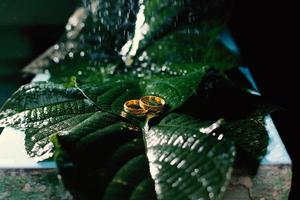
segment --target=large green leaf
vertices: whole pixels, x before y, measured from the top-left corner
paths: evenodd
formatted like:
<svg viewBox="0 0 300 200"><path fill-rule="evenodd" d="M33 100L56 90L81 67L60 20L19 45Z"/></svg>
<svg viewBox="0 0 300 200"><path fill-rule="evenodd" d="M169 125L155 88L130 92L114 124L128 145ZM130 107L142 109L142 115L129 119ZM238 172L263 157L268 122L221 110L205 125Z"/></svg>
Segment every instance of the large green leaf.
<svg viewBox="0 0 300 200"><path fill-rule="evenodd" d="M146 80L138 82L134 77L118 75L104 82L101 81L87 84L81 86L84 93L77 88L67 88L60 84L56 84L49 82L42 82L29 84L21 87L7 102L0 111L0 126L8 125L13 127L26 129L26 148L30 156L36 156L44 158L44 154L49 152L50 149L48 136L58 131L67 130L74 125L89 116L89 114L99 109L113 112L120 115L123 110L123 105L127 100L139 98L146 95L156 95L165 99L169 110L173 110L182 104L185 100L191 96L205 72L205 67L202 71L198 71L179 77L159 78L159 76L155 76L150 80ZM90 99L85 96L90 96Z"/></svg>
<svg viewBox="0 0 300 200"><path fill-rule="evenodd" d="M173 76L161 74L153 75L147 78L143 79L138 79L134 76L130 75L116 75L110 78L104 82L96 82L85 84L79 85L87 95L93 97L98 96L95 100L100 107L106 104L108 105L112 105L112 110L117 113L123 110L123 105L126 100L134 99L138 99L143 96L150 95L155 95L161 97L165 99L167 103L167 109L172 110L183 104L196 90L201 81L205 74L208 68L204 67L199 70L194 70L190 69L190 73L185 74L180 76ZM100 97L97 95L102 94L103 90L108 90Z"/></svg>
<svg viewBox="0 0 300 200"><path fill-rule="evenodd" d="M262 97L257 95L254 95L236 86L232 81L225 78L219 73L215 71L210 71L203 79L195 95L188 99L183 106L176 110L176 112L184 113L202 120L213 120L221 118L224 118L223 125L216 132L216 134L223 134L235 143L238 148L244 152L242 156L248 158L248 162L251 158L255 162L259 162L264 155L265 155L269 139L264 120L266 115L272 112L276 109L276 106L272 105Z"/></svg>
<svg viewBox="0 0 300 200"><path fill-rule="evenodd" d="M145 153L145 149L141 129L130 124L123 118L104 112L97 112L86 120L76 126L62 135L59 133L53 136L51 140L55 144L56 150L56 160L65 185L77 199L139 199L141 195L146 199L156 199L153 182L150 178L148 161Z"/></svg>
<svg viewBox="0 0 300 200"><path fill-rule="evenodd" d="M251 158L258 161L265 155L268 144L268 134L266 129L264 120L266 115L276 110L276 106L271 104L267 100L260 96L251 94L247 90L243 90L236 86L232 81L225 78L219 73L215 71L210 71L204 78L199 87L195 95L188 99L188 101L175 112L184 113L195 117L199 119L207 120L223 118L224 120L223 126L217 131L217 134L225 134L242 150L247 153L246 157ZM195 111L196 104L198 112Z"/></svg>
<svg viewBox="0 0 300 200"><path fill-rule="evenodd" d="M245 152L246 152L248 157L260 161L266 153L269 139L265 124L265 113L258 110L250 115L246 117L242 118L238 120L231 120L227 121L224 125L218 132L225 135L233 141L240 148Z"/></svg>
<svg viewBox="0 0 300 200"><path fill-rule="evenodd" d="M35 158L38 160L42 160L52 156L52 146L48 138L50 135L59 131L64 131L69 129L83 120L90 116L94 112L98 110L89 100L85 99L81 92L73 88L66 88L61 85L55 84L48 82L39 82L37 83L33 83L23 86L16 92L12 96L1 109L0 116L0 126L10 126L15 128L24 129L26 134L25 139L25 144L27 152L30 156Z"/></svg>
<svg viewBox="0 0 300 200"><path fill-rule="evenodd" d="M229 178L233 164L235 152L233 144L224 138L216 137L213 132L201 132L201 130L213 126L217 129L220 122L200 122L187 116L178 114L171 114L164 118L158 125L154 125L151 129L145 130L143 135L140 128L132 126L121 118L105 112L97 112L83 122L62 135L58 134L52 137L56 150L56 159L65 184L75 197L83 199L88 199L95 195L100 199L138 199L142 196L146 199L169 199L192 199L196 198L211 199L218 199L224 191ZM156 191L154 191L154 181ZM145 141L144 145L143 136Z"/></svg>
<svg viewBox="0 0 300 200"><path fill-rule="evenodd" d="M138 9L138 0L130 0L126 1L120 0L112 0L104 2L100 1L92 1L88 8L79 8L70 19L68 24L66 26L66 31L61 40L57 44L52 47L51 51L45 54L40 62L35 62L32 66L37 67L46 68L51 67L51 71L55 67L70 73L76 67L78 71L83 69L85 74L88 70L91 72L95 70L94 66L106 64L109 62L114 63L122 46L128 39L133 37L134 30L135 26L136 16ZM59 71L62 73L67 73L65 72ZM70 66L72 66L71 71Z"/></svg>
<svg viewBox="0 0 300 200"><path fill-rule="evenodd" d="M119 1L102 3L100 2L91 16L85 21L85 25L81 32L83 38L90 35L91 39L83 39L76 45L71 45L76 47L74 51L70 50L68 55L57 64L55 62L50 65L49 69L52 75L51 80L55 82L66 82L70 76L76 76L80 82L88 82L108 78L106 76L120 72L131 72L139 78L151 78L153 73L174 75L175 76L181 75L189 72L189 68L195 68L199 70L204 66L213 66L220 69L225 69L237 67L238 58L222 45L218 39L219 34L223 29L228 11L228 1L217 1L213 3L203 0L198 2L181 0L171 1L160 1L154 0L137 3L138 2L133 0L132 2Z"/></svg>
<svg viewBox="0 0 300 200"><path fill-rule="evenodd" d="M231 173L235 155L235 150L232 142L221 136L215 136L214 132L220 125L219 121L215 122L200 122L186 115L174 114L170 114L163 119L159 124L145 131L145 138L148 158L150 163L150 169L151 175L155 183L155 187L158 199L220 199L228 182Z"/></svg>

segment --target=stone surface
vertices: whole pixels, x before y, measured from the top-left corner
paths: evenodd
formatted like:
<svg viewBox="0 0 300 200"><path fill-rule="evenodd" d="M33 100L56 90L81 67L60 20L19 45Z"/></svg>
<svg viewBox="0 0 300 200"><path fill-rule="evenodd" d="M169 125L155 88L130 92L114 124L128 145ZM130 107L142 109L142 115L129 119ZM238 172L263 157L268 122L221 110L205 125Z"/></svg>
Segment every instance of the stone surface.
<svg viewBox="0 0 300 200"><path fill-rule="evenodd" d="M288 200L288 196L290 191L292 174L291 167L290 165L261 165L255 177L251 177L242 173L241 171L235 170L232 178L226 192L224 196L224 200Z"/></svg>
<svg viewBox="0 0 300 200"><path fill-rule="evenodd" d="M58 177L57 173L55 169L0 169L0 200L23 200L27 199L36 200L67 200L72 199L71 195L65 190L61 182Z"/></svg>

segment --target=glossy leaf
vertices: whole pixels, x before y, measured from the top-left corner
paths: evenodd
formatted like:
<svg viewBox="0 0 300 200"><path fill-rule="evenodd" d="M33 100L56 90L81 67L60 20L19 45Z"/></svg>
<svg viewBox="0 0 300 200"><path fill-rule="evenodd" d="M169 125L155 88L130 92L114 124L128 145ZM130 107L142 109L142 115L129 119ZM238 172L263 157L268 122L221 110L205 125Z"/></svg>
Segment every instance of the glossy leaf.
<svg viewBox="0 0 300 200"><path fill-rule="evenodd" d="M126 122L123 118L104 112L97 112L83 122L79 124L66 133L54 135L51 139L56 148L56 160L65 185L77 199L89 199L93 198L100 199L139 199L142 195L143 198L151 200L156 199L153 182L150 176L148 162L145 153L145 148L140 129Z"/></svg>
<svg viewBox="0 0 300 200"><path fill-rule="evenodd" d="M119 115L123 110L123 105L127 100L136 99L146 95L156 95L165 99L169 110L173 110L179 106L192 95L199 82L204 74L204 71L180 77L171 77L163 79L154 76L153 79L139 82L135 82L133 77L125 76L117 76L108 82L99 82L81 85L82 89L74 88L66 88L64 85L47 82L34 83L23 86L11 97L3 107L0 114L0 122L1 126L10 126L18 128L24 128L26 131L26 148L29 155L33 157L49 158L44 154L48 154L51 149L49 142L48 136L58 131L68 130L77 123L85 119L89 114L99 109L113 112Z"/></svg>
<svg viewBox="0 0 300 200"><path fill-rule="evenodd" d="M235 149L233 143L222 137L216 137L214 131L220 125L219 122L200 122L186 115L174 114L170 114L163 119L159 124L145 131L145 138L148 158L150 163L150 169L151 175L155 183L155 189L159 199L220 199L230 178L235 155Z"/></svg>
<svg viewBox="0 0 300 200"><path fill-rule="evenodd" d="M258 161L260 161L265 155L267 151L267 147L269 142L269 139L264 120L265 118L265 113L255 112L255 113L247 116L238 120L230 120L224 124L224 125L218 132L223 134L234 142L241 149L248 154L247 156Z"/></svg>
<svg viewBox="0 0 300 200"><path fill-rule="evenodd" d="M100 93L105 89L109 91L101 97L97 97L97 103L100 107L104 104L112 104L112 110L119 114L123 109L123 105L126 100L134 99L138 99L143 96L151 95L155 95L165 99L166 100L168 109L172 110L178 107L184 103L195 91L200 83L207 70L207 67L203 67L203 68L197 71L197 70L188 74L179 76L161 75L157 74L144 79L138 80L135 76L125 75L117 75L108 80L103 83L99 82L95 82L90 84L86 84L78 85L86 92L88 96L96 96Z"/></svg>
<svg viewBox="0 0 300 200"><path fill-rule="evenodd" d="M34 83L23 86L16 92L12 96L1 109L0 116L0 126L9 126L20 129L24 129L26 134L25 143L27 153L38 160L42 160L52 156L52 146L48 138L50 135L59 131L64 131L71 128L88 117L98 109L88 100L85 99L81 92L73 88L65 88L61 85L55 84L48 82L37 82L39 83Z"/></svg>
<svg viewBox="0 0 300 200"><path fill-rule="evenodd" d="M221 69L229 69L238 65L238 58L222 45L218 39L219 34L222 30L227 17L229 1L217 1L213 3L205 1L187 1L183 0L169 1L160 1L153 0L142 2L137 6L137 1L128 2L122 1L110 2L100 3L95 6L92 19L85 22L85 27L81 30L83 36L90 35L91 40L83 40L80 45L61 61L57 60L57 64L48 67L52 75L51 80L55 82L66 82L70 76L75 76L82 82L89 82L101 79L108 79L109 75L121 72L128 74L133 74L137 76L137 80L151 78L153 74L159 74L180 75L188 73L190 68L194 68L199 70L205 66L211 66ZM212 15L208 14L209 11L218 14ZM131 28L133 24L136 28ZM128 18L129 14L133 16Z"/></svg>
<svg viewBox="0 0 300 200"><path fill-rule="evenodd" d="M218 122L200 122L184 115L176 114L171 114L164 118L158 125L154 125L150 130L145 130L144 136L146 148L146 152L140 129L129 124L122 119L107 113L98 112L63 135L57 134L52 140L56 147L56 158L65 184L72 192L75 197L89 199L93 194L102 199L138 199L142 196L146 199L169 199L191 199L195 198L212 199L219 199L224 191L232 169L235 151L232 143L226 139L217 137L212 133L202 132L200 131L214 125L218 126ZM149 173L149 165L151 176Z"/></svg>
<svg viewBox="0 0 300 200"><path fill-rule="evenodd" d="M66 31L61 40L42 56L28 66L26 70L28 72L30 69L35 71L40 72L37 68L46 68L50 67L53 71L53 67L57 68L52 72L56 73L56 69L61 73L73 73L76 67L76 71L84 70L84 73L89 70L88 66L102 65L109 62L114 63L118 55L118 52L124 43L130 38L131 38L134 31L136 16L138 9L138 0L129 0L125 1L121 0L111 0L106 2L98 1L91 1L87 8L79 8L69 20L68 24L66 26ZM75 76L79 74L71 74ZM70 66L72 67L70 71Z"/></svg>

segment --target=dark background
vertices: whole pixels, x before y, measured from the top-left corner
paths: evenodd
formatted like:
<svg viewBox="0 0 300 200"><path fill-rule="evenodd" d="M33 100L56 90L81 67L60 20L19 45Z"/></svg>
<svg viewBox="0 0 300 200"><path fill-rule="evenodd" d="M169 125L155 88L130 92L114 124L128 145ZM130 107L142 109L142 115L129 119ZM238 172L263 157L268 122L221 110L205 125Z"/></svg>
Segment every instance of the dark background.
<svg viewBox="0 0 300 200"><path fill-rule="evenodd" d="M300 185L297 181L299 176L297 171L298 165L296 151L298 143L296 126L297 122L296 111L298 107L296 93L299 92L298 85L299 78L296 72L298 54L299 50L297 45L299 36L296 32L298 23L296 13L297 6L289 1L251 0L244 0L240 1L236 0L234 6L233 15L229 27L240 49L245 62L250 68L262 94L272 102L276 103L286 109L272 115L281 136L293 161L293 184L290 199L297 199L297 189ZM22 84L31 81L21 77L20 70L29 62L40 54L57 41L64 30L64 26L69 16L76 7L78 0L53 0L49 1L33 0L0 0L0 105Z"/></svg>
<svg viewBox="0 0 300 200"><path fill-rule="evenodd" d="M244 0L240 1L236 0L232 18L229 24L232 33L241 51L244 60L250 68L260 91L264 97L286 109L273 114L272 117L293 162L293 178L292 189L290 199L299 199L298 195L300 187L299 180L299 159L296 152L297 146L300 146L297 127L298 119L297 114L299 102L297 96L300 77L296 71L299 57L299 52L298 48L299 36L298 32L299 18L297 9L300 7L291 1L249 0Z"/></svg>
<svg viewBox="0 0 300 200"><path fill-rule="evenodd" d="M64 30L64 27L69 17L73 12L77 4L81 0L9 0L0 0L0 105L2 105L5 101L21 84L30 82L28 81L30 80L21 78L21 69L27 64L48 48L48 47L56 42Z"/></svg>

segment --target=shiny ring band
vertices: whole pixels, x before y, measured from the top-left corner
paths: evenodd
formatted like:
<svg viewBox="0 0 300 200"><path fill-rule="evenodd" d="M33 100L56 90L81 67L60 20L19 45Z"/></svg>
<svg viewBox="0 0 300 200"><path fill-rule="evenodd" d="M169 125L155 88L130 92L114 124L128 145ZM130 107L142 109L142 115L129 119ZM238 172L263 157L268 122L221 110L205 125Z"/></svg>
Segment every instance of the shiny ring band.
<svg viewBox="0 0 300 200"><path fill-rule="evenodd" d="M165 100L159 97L155 96L144 96L139 100L139 104L142 109L152 112L161 112L163 109L165 105ZM154 104L156 105L153 105Z"/></svg>
<svg viewBox="0 0 300 200"><path fill-rule="evenodd" d="M123 108L124 106L124 111L127 113L134 115L143 115L148 112L144 109L140 107L139 100L130 100L125 102Z"/></svg>

